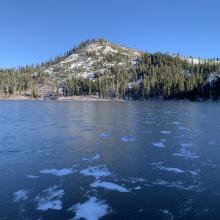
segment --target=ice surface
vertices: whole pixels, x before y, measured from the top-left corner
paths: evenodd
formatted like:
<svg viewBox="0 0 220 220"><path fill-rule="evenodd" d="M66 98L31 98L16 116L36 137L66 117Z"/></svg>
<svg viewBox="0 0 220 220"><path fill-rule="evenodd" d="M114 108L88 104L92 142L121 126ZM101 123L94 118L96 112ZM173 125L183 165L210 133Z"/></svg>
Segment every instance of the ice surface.
<svg viewBox="0 0 220 220"><path fill-rule="evenodd" d="M61 198L62 198L64 194L64 190L58 188L60 187L58 186L55 185L55 186L49 188L43 191L42 195L37 196L35 199L38 203L37 206L37 210L46 211L50 209L57 210L61 210L62 208L62 203Z"/></svg>
<svg viewBox="0 0 220 220"><path fill-rule="evenodd" d="M98 165L100 166L89 167L85 169L80 171L80 173L86 176L92 176L96 178L97 179L101 177L105 177L111 175L111 172L107 169L105 165Z"/></svg>
<svg viewBox="0 0 220 220"><path fill-rule="evenodd" d="M105 201L99 200L95 197L90 197L89 200L84 203L79 203L70 208L69 211L71 211L75 212L75 216L72 220L86 219L87 220L97 220L108 214L109 205L105 204Z"/></svg>
<svg viewBox="0 0 220 220"><path fill-rule="evenodd" d="M124 192L129 192L129 190L124 187L114 183L110 182L103 182L97 181L93 183L90 186L94 188L104 188L109 190L121 192L126 193Z"/></svg>
<svg viewBox="0 0 220 220"><path fill-rule="evenodd" d="M28 199L28 192L25 190L18 190L18 191L14 193L14 200L15 202L19 202L24 201Z"/></svg>

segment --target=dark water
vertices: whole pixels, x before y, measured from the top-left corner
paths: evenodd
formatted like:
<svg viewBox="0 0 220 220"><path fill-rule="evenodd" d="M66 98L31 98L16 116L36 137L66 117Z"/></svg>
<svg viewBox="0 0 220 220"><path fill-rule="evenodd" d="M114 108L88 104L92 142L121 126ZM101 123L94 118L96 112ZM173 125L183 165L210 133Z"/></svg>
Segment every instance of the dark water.
<svg viewBox="0 0 220 220"><path fill-rule="evenodd" d="M57 220L80 219L84 217L90 220L103 219L129 220L140 219L167 219L205 219L220 220L220 103L160 102L108 102L62 102L0 101L0 220Z"/></svg>

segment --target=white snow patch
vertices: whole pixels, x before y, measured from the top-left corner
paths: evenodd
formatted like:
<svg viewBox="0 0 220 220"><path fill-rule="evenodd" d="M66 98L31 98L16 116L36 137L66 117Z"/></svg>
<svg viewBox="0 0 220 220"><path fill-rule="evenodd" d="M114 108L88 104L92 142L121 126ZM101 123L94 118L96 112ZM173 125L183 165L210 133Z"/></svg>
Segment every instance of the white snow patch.
<svg viewBox="0 0 220 220"><path fill-rule="evenodd" d="M164 131L166 130L159 132L162 134L171 134L173 132L169 131Z"/></svg>
<svg viewBox="0 0 220 220"><path fill-rule="evenodd" d="M190 151L183 148L183 149L180 150L180 153L175 153L171 155L176 156L183 157L185 159L191 159L189 160L197 159L200 157L194 153L190 152Z"/></svg>
<svg viewBox="0 0 220 220"><path fill-rule="evenodd" d="M71 55L63 61L62 60L61 64L65 64L70 62L74 62L78 60L79 56L78 54L73 54Z"/></svg>
<svg viewBox="0 0 220 220"><path fill-rule="evenodd" d="M167 220L173 220L174 218L173 214L168 210L167 209L164 209L160 210L164 215L165 216Z"/></svg>
<svg viewBox="0 0 220 220"><path fill-rule="evenodd" d="M72 220L86 219L87 220L97 220L108 214L109 205L105 204L105 201L98 200L96 197L90 197L89 200L84 203L79 203L73 206L69 209L67 210L75 212L75 216Z"/></svg>
<svg viewBox="0 0 220 220"><path fill-rule="evenodd" d="M40 177L38 176L32 175L28 175L25 177L32 179L38 179Z"/></svg>
<svg viewBox="0 0 220 220"><path fill-rule="evenodd" d="M109 190L123 192L121 193L129 192L129 190L124 187L114 183L110 182L103 182L97 181L93 183L90 186L94 188L103 188Z"/></svg>
<svg viewBox="0 0 220 220"><path fill-rule="evenodd" d="M45 174L49 174L57 176L60 176L58 177L68 175L74 172L75 172L74 167L71 168L55 169L54 168L50 169L45 169L40 171L40 173Z"/></svg>
<svg viewBox="0 0 220 220"><path fill-rule="evenodd" d="M133 188L136 190L140 190L141 188L141 186L138 186Z"/></svg>
<svg viewBox="0 0 220 220"><path fill-rule="evenodd" d="M25 190L19 190L13 194L14 196L14 200L15 202L19 202L24 201L28 199L28 192Z"/></svg>
<svg viewBox="0 0 220 220"><path fill-rule="evenodd" d="M83 161L87 161L92 162L92 161L100 159L100 155L98 154L96 154L96 155L90 158L82 158Z"/></svg>
<svg viewBox="0 0 220 220"><path fill-rule="evenodd" d="M178 168L174 168L161 166L157 166L158 168L159 169L163 171L165 171L177 173L183 173L186 172Z"/></svg>
<svg viewBox="0 0 220 220"><path fill-rule="evenodd" d="M59 188L58 190L59 186L53 186L43 191L43 195L38 196L34 199L38 202L37 209L37 210L46 211L50 209L57 210L61 210L62 208L62 203L61 198L62 198L64 194L64 190L60 189Z"/></svg>
<svg viewBox="0 0 220 220"><path fill-rule="evenodd" d="M117 50L116 50L109 46L106 46L104 50L103 51L104 54L112 53L116 53L119 51Z"/></svg>
<svg viewBox="0 0 220 220"><path fill-rule="evenodd" d="M163 186L170 188L185 189L185 187L184 187L182 182L181 181L171 182L166 181L161 179L158 179L154 182L153 183L154 185L158 185Z"/></svg>
<svg viewBox="0 0 220 220"><path fill-rule="evenodd" d="M161 142L166 142L166 139L160 139Z"/></svg>
<svg viewBox="0 0 220 220"><path fill-rule="evenodd" d="M164 143L162 142L156 142L152 143L153 146L161 148L165 148L166 147Z"/></svg>
<svg viewBox="0 0 220 220"><path fill-rule="evenodd" d="M152 166L160 165L164 163L162 160L161 162L159 162L151 163Z"/></svg>
<svg viewBox="0 0 220 220"><path fill-rule="evenodd" d="M98 165L100 166L89 167L85 169L80 171L80 173L84 175L85 176L92 176L96 178L97 179L101 177L103 177L110 176L111 174L111 172L107 169L105 165Z"/></svg>
<svg viewBox="0 0 220 220"><path fill-rule="evenodd" d="M177 121L171 123L175 125L180 125L181 123Z"/></svg>
<svg viewBox="0 0 220 220"><path fill-rule="evenodd" d="M193 143L184 143L180 145L182 146L180 147L186 148L194 146L191 144Z"/></svg>
<svg viewBox="0 0 220 220"><path fill-rule="evenodd" d="M177 127L180 129L178 130L185 130L189 131L191 129L181 126Z"/></svg>
<svg viewBox="0 0 220 220"><path fill-rule="evenodd" d="M124 137L121 137L121 141L124 142L132 142L136 141L136 138L126 136L122 136Z"/></svg>
<svg viewBox="0 0 220 220"><path fill-rule="evenodd" d="M110 133L106 133L104 132L98 135L100 138L108 138L112 135Z"/></svg>

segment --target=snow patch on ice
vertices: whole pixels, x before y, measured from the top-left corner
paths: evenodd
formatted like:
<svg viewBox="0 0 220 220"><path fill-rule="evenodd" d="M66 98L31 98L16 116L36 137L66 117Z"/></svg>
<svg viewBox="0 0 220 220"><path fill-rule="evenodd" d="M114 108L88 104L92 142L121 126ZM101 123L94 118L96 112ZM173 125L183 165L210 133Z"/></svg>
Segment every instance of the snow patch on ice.
<svg viewBox="0 0 220 220"><path fill-rule="evenodd" d="M110 133L106 133L104 132L98 135L100 138L108 138L112 135Z"/></svg>
<svg viewBox="0 0 220 220"><path fill-rule="evenodd" d="M62 202L61 200L64 195L64 190L58 188L60 187L58 186L55 185L55 186L49 188L43 191L42 195L37 196L35 199L38 203L37 206L37 210L46 211L50 209L57 210L61 210L62 208Z"/></svg>
<svg viewBox="0 0 220 220"><path fill-rule="evenodd" d="M175 125L180 125L180 122L176 121L171 123Z"/></svg>
<svg viewBox="0 0 220 220"><path fill-rule="evenodd" d="M138 186L133 188L136 190L140 190L141 188L141 186Z"/></svg>
<svg viewBox="0 0 220 220"><path fill-rule="evenodd" d="M153 185L154 185L164 186L170 188L185 189L185 187L184 187L182 182L181 181L171 182L166 181L161 179L157 179L154 183L153 181Z"/></svg>
<svg viewBox="0 0 220 220"><path fill-rule="evenodd" d="M164 163L162 160L161 162L159 162L151 163L151 167L152 166L160 165Z"/></svg>
<svg viewBox="0 0 220 220"><path fill-rule="evenodd" d="M173 214L168 210L166 209L161 209L160 211L163 213L167 220L173 220L174 218Z"/></svg>
<svg viewBox="0 0 220 220"><path fill-rule="evenodd" d="M68 175L76 171L74 170L75 166L71 168L56 169L52 168L53 169L45 169L40 171L40 173L45 174L49 174L61 177L62 176Z"/></svg>
<svg viewBox="0 0 220 220"><path fill-rule="evenodd" d="M38 179L40 177L38 176L32 175L28 175L25 177L32 179Z"/></svg>
<svg viewBox="0 0 220 220"><path fill-rule="evenodd" d="M178 130L185 130L189 131L191 129L181 126L177 127L180 129Z"/></svg>
<svg viewBox="0 0 220 220"><path fill-rule="evenodd" d="M83 162L84 161L92 162L92 161L100 159L100 155L98 154L95 155L95 156L88 158L82 158Z"/></svg>
<svg viewBox="0 0 220 220"><path fill-rule="evenodd" d="M164 130L159 132L162 134L168 134L166 135L173 133L170 131L166 131Z"/></svg>
<svg viewBox="0 0 220 220"><path fill-rule="evenodd" d="M166 139L160 139L161 142L166 142Z"/></svg>
<svg viewBox="0 0 220 220"><path fill-rule="evenodd" d="M181 148L179 153L174 153L171 155L176 156L183 157L184 159L195 160L193 159L197 159L200 157L195 153L193 153L188 150L187 150L183 148L182 150Z"/></svg>
<svg viewBox="0 0 220 220"><path fill-rule="evenodd" d="M90 186L94 188L103 188L109 190L121 192L123 193L128 192L130 191L124 187L114 183L110 182L103 182L97 181L93 183Z"/></svg>
<svg viewBox="0 0 220 220"><path fill-rule="evenodd" d="M156 147L163 148L165 148L166 147L164 143L162 142L153 142L152 145Z"/></svg>
<svg viewBox="0 0 220 220"><path fill-rule="evenodd" d="M67 210L75 212L75 216L72 220L86 219L87 220L97 220L108 214L108 212L109 206L104 202L106 201L99 200L95 197L90 197L89 200L84 203L79 203L73 206L69 209Z"/></svg>
<svg viewBox="0 0 220 220"><path fill-rule="evenodd" d="M89 167L80 171L80 173L84 175L85 176L92 176L96 178L97 179L103 177L110 176L111 174L111 172L107 169L105 165L98 165L100 166Z"/></svg>
<svg viewBox="0 0 220 220"><path fill-rule="evenodd" d="M14 201L18 203L22 201L24 201L28 199L28 192L25 190L18 190L18 191L14 193Z"/></svg>
<svg viewBox="0 0 220 220"><path fill-rule="evenodd" d="M122 138L121 136L121 141L124 142L135 142L136 140L137 139L133 137L123 136Z"/></svg>
<svg viewBox="0 0 220 220"><path fill-rule="evenodd" d="M181 144L181 147L188 148L188 147L192 147L193 146L192 143L185 143Z"/></svg>
<svg viewBox="0 0 220 220"><path fill-rule="evenodd" d="M185 171L181 169L177 168L166 167L162 166L157 166L158 169L162 171L165 171L177 173L184 173Z"/></svg>

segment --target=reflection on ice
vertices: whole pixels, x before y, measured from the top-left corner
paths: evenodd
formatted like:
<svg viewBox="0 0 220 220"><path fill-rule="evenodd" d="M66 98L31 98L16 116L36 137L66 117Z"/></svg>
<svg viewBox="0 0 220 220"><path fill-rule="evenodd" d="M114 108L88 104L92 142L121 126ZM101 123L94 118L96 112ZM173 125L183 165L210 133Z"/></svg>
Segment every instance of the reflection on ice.
<svg viewBox="0 0 220 220"><path fill-rule="evenodd" d="M75 213L75 217L71 220L87 219L85 220L97 220L108 214L109 205L105 204L105 201L99 200L96 197L92 197L84 203L79 203L73 206L69 209L67 210L72 211Z"/></svg>

